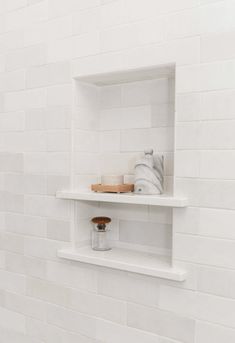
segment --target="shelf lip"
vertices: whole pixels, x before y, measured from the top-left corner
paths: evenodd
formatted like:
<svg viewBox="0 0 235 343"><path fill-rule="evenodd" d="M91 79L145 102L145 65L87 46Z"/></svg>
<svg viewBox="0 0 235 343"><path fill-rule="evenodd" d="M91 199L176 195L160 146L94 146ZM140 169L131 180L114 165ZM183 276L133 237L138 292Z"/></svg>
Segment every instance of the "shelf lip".
<svg viewBox="0 0 235 343"><path fill-rule="evenodd" d="M170 266L150 267L146 264L147 265L139 265L138 262L134 263L127 262L116 260L110 254L110 259L102 257L102 252L98 252L100 255L100 257L95 256L93 251L90 247L90 253L88 248L86 253L83 252L84 247L75 249L76 248L69 248L61 249L57 251L57 256L61 258L94 265L135 273L144 275L149 276L161 278L180 282L185 281L187 273L186 271L176 268ZM122 250L125 251L124 249L118 249L122 254ZM139 252L140 256L143 253Z"/></svg>
<svg viewBox="0 0 235 343"><path fill-rule="evenodd" d="M159 195L137 195L129 193L118 194L102 193L98 193L86 191L65 190L61 191L57 191L56 197L60 199L75 200L89 201L106 202L117 203L130 204L151 205L155 206L176 207L187 207L188 203L187 198L179 197L175 196Z"/></svg>

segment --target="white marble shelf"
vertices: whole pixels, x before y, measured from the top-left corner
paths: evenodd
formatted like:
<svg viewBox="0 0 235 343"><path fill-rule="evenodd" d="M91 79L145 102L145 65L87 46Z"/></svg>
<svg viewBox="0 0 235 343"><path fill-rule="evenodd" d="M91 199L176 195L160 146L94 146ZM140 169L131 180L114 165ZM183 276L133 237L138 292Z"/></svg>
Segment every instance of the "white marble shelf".
<svg viewBox="0 0 235 343"><path fill-rule="evenodd" d="M89 191L75 191L70 190L66 191L57 191L56 195L58 199L77 200L89 201L106 202L116 203L131 204L151 205L155 206L178 207L187 207L187 199L181 197L162 195L157 196L147 195L137 195L130 193L121 194L101 193L97 193Z"/></svg>
<svg viewBox="0 0 235 343"><path fill-rule="evenodd" d="M75 248L70 248L62 249L58 251L58 256L66 259L110 268L115 269L156 277L177 281L184 281L186 278L186 272L180 269L172 267L168 258L160 255L152 254L138 251L115 248L109 251L104 252L96 251L92 250L91 247L85 246L87 247Z"/></svg>

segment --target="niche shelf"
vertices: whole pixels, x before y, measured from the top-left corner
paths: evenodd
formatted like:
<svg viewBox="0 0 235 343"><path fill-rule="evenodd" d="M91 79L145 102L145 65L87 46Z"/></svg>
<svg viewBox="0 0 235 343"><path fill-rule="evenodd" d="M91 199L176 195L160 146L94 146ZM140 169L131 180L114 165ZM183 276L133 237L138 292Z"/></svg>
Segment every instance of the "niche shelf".
<svg viewBox="0 0 235 343"><path fill-rule="evenodd" d="M77 200L90 201L115 203L128 204L150 205L154 206L171 207L177 208L178 207L187 207L187 199L182 197L171 196L163 195L158 196L144 195L137 195L130 193L115 194L107 193L98 193L86 191L68 191L58 191L56 195L58 199Z"/></svg>
<svg viewBox="0 0 235 343"><path fill-rule="evenodd" d="M109 251L103 252L93 251L90 247L86 246L85 247L77 248L62 249L58 251L58 256L66 259L71 260L82 262L95 265L107 267L114 269L122 270L135 273L177 281L184 281L186 277L186 272L178 268L174 268L171 266L171 262L169 258L159 255L147 253L125 249L115 248Z"/></svg>
<svg viewBox="0 0 235 343"><path fill-rule="evenodd" d="M178 267L174 257L174 216L177 211L185 211L188 202L186 197L177 195L174 190L175 128L175 65L165 65L153 66L146 68L123 70L108 73L91 75L78 75L74 76L73 98L73 115L71 123L71 141L70 188L66 190L57 190L56 197L61 200L69 200L71 208L71 247L58 250L58 257L69 260L156 277L177 281L185 281L187 272ZM90 191L90 184L100 182L99 176L103 174L133 174L133 167L136 160L143 154L143 150L150 147L164 155L165 161L165 194L158 196L137 195L130 193L123 194L97 193ZM90 246L90 239L89 224L95 207L95 215L107 215L111 217L116 226L114 231L113 246L112 250L104 252L93 251ZM136 219L132 208L141 213L140 208L145 210L148 215L156 207L161 208L162 214L156 220L156 214L141 222L139 212ZM135 220L140 220L139 229L137 242L135 238ZM119 218L120 211L124 211L123 217ZM160 245L155 247L155 242Z"/></svg>

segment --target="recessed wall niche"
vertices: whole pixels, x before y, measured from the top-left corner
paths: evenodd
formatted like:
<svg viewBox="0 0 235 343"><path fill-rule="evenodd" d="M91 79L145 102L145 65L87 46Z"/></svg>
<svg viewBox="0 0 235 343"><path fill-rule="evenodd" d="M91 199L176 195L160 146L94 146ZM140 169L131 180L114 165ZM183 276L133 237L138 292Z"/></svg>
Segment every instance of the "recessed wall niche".
<svg viewBox="0 0 235 343"><path fill-rule="evenodd" d="M144 149L151 148L164 155L164 191L166 199L174 199L174 165L175 89L175 69L173 65L158 67L82 77L74 78L74 107L71 131L72 140L71 153L71 193L58 194L59 198L70 199L78 199L73 204L72 242L74 251L80 249L72 258L71 253L60 252L59 256L85 262L108 266L135 272L134 264L141 266L143 274L155 275L150 269L172 268L172 207L175 203L163 200L162 206L152 206L147 195L144 199L139 195L135 195L127 201L124 195L98 196L96 200L90 190L91 183L99 183L101 174L116 174L133 175L135 162L142 156ZM112 245L116 248L104 256L99 252L92 252L90 246L91 218L98 215L112 217L111 230ZM180 271L174 276L169 278L181 279L184 273ZM130 267L125 268L126 261ZM179 202L177 206L185 206ZM160 262L160 267L154 264ZM153 201L158 198L150 197ZM138 272L142 272L140 266Z"/></svg>
<svg viewBox="0 0 235 343"><path fill-rule="evenodd" d="M152 73L148 71L140 73L135 71L120 75L107 76L107 80L102 79L89 77L75 80L75 101L74 124L74 160L75 166L74 171L75 175L74 186L80 188L90 188L90 184L100 182L100 174L133 174L135 162L143 153L143 149L152 148L156 151L164 154L165 166L165 192L173 195L173 172L174 132L174 69L166 67Z"/></svg>

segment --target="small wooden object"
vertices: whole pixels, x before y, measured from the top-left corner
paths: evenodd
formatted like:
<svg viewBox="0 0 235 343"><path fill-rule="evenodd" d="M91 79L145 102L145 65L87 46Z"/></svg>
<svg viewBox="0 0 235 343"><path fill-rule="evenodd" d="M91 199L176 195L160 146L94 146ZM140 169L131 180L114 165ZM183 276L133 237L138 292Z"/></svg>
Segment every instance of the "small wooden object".
<svg viewBox="0 0 235 343"><path fill-rule="evenodd" d="M134 190L134 184L130 184L112 185L106 185L98 184L94 184L91 186L91 190L95 192L106 193L126 193L133 192Z"/></svg>
<svg viewBox="0 0 235 343"><path fill-rule="evenodd" d="M111 218L107 217L94 217L93 219L92 217L92 222L95 224L105 225L111 222Z"/></svg>

